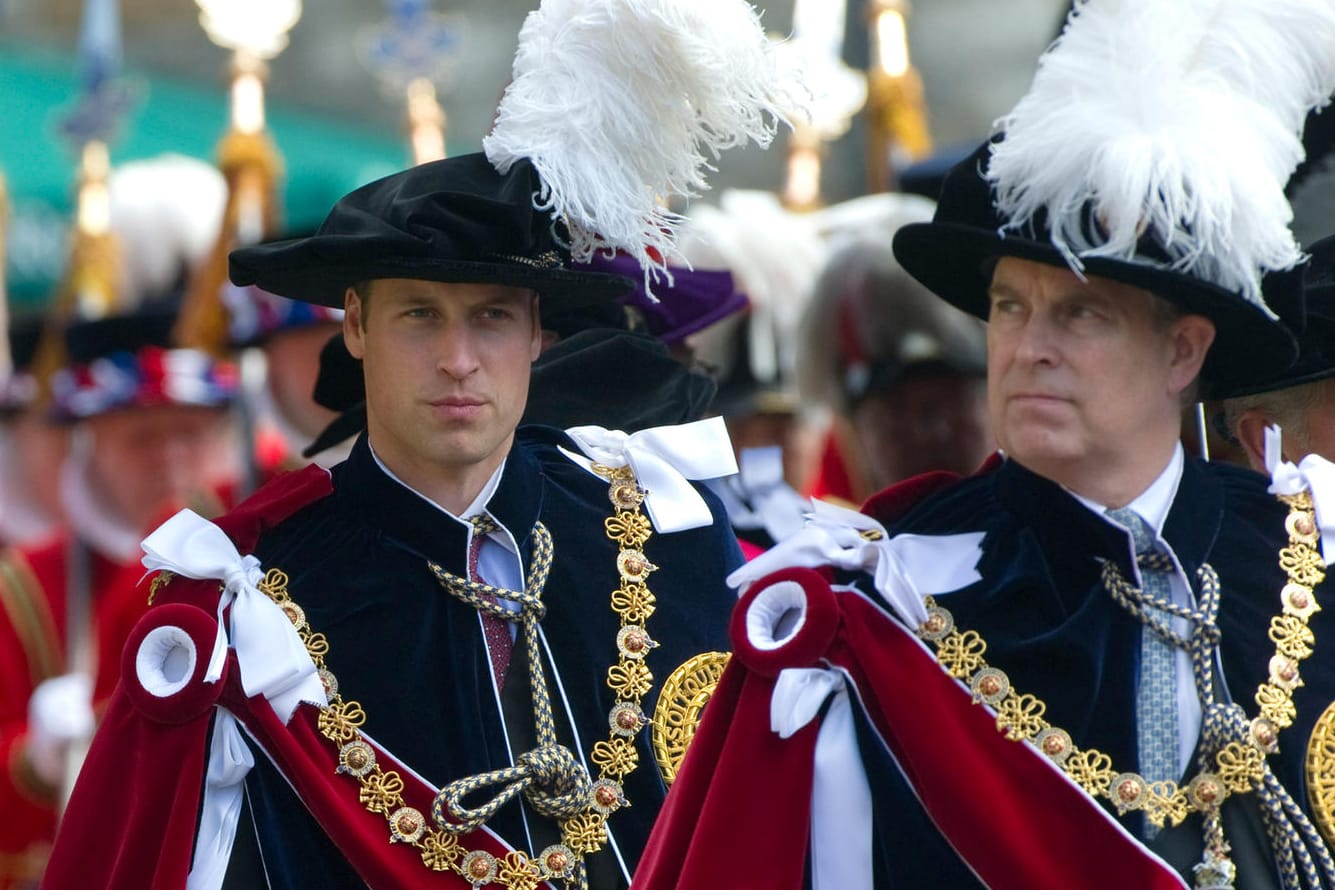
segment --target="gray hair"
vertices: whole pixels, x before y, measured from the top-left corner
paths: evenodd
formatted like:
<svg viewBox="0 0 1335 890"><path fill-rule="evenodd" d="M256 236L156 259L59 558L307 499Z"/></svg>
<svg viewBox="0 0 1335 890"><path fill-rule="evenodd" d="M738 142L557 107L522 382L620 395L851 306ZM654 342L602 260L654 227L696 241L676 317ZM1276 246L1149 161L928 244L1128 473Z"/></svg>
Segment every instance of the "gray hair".
<svg viewBox="0 0 1335 890"><path fill-rule="evenodd" d="M1243 415L1250 411L1259 411L1268 423L1278 424L1288 438L1304 447L1310 438L1310 415L1313 409L1326 398L1335 396L1335 378L1325 378L1319 380L1272 391L1228 399L1223 404L1225 419L1229 433L1236 438L1239 423Z"/></svg>

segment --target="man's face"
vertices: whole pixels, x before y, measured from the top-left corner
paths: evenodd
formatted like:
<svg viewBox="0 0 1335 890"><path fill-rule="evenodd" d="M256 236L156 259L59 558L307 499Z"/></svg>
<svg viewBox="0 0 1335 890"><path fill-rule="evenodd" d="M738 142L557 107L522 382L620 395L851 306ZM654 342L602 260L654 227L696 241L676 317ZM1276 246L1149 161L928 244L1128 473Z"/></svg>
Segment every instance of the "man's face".
<svg viewBox="0 0 1335 890"><path fill-rule="evenodd" d="M93 438L88 479L102 501L133 528L145 530L165 512L201 496L213 496L213 489L233 472L235 464L226 409L194 406L154 406L109 412L84 421Z"/></svg>
<svg viewBox="0 0 1335 890"><path fill-rule="evenodd" d="M26 493L41 510L44 516L59 517L63 510L60 498L60 469L66 458L69 444L68 427L45 418L39 410L28 410L12 422L10 429L23 477L21 481Z"/></svg>
<svg viewBox="0 0 1335 890"><path fill-rule="evenodd" d="M373 282L365 314L359 297L350 290L343 329L350 353L364 362L369 435L378 455L402 478L416 485L432 479L456 479L494 470L508 452L527 397L531 363L539 353L541 343L536 298L529 290L493 284L447 283L408 279L382 279Z"/></svg>
<svg viewBox="0 0 1335 890"><path fill-rule="evenodd" d="M995 438L1007 453L1033 471L1080 491L1087 480L1125 466L1152 443L1147 461L1165 460L1177 435L1181 394L1195 377L1214 332L1201 316L1186 316L1170 321L1155 318L1151 294L1131 286L1094 276L1083 282L1067 268L1008 257L999 260L989 293L991 305L987 335L989 413Z"/></svg>
<svg viewBox="0 0 1335 890"><path fill-rule="evenodd" d="M985 382L981 378L944 370L907 376L886 391L869 395L856 406L851 419L866 460L870 485L877 490L904 479L930 470L944 470L966 475L976 470L994 447L988 430Z"/></svg>

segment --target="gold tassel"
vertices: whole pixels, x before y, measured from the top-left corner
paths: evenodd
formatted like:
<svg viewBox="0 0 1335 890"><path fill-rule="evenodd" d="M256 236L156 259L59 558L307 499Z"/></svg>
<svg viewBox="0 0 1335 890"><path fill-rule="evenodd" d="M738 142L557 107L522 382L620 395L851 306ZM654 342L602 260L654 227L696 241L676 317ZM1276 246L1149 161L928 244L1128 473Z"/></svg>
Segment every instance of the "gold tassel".
<svg viewBox="0 0 1335 890"><path fill-rule="evenodd" d="M927 125L922 81L917 71L911 67L903 75L893 76L875 69L870 74L868 110L883 158L890 143L901 149L910 160L922 159L932 151L932 142Z"/></svg>
<svg viewBox="0 0 1335 890"><path fill-rule="evenodd" d="M118 304L118 286L120 263L119 246L114 236L107 232L94 234L76 230L66 272L54 296L33 357L31 372L38 386L37 406L49 406L51 381L56 372L69 363L65 342L65 330L75 318L98 318L110 314Z"/></svg>
<svg viewBox="0 0 1335 890"><path fill-rule="evenodd" d="M73 318L95 319L114 314L121 303L120 284L121 261L119 244L110 229L107 181L110 169L106 144L95 140L84 145L81 163L76 222L70 254L64 275L52 301L32 363L32 372L38 387L38 407L49 405L51 379L68 361L64 331Z"/></svg>
<svg viewBox="0 0 1335 890"><path fill-rule="evenodd" d="M868 95L867 110L869 126L868 155L869 186L872 192L889 191L895 186L895 167L927 156L932 149L921 78L910 62L906 23L908 4L905 0L873 0L869 5L869 22L873 40L872 63L868 71Z"/></svg>
<svg viewBox="0 0 1335 890"><path fill-rule="evenodd" d="M181 347L199 349L219 358L229 355L229 315L221 296L228 276L228 256L234 248L266 239L278 229L276 184L282 173L282 162L276 146L267 131L247 132L232 129L219 144L219 166L228 185L228 197L218 237L211 251L189 280L178 321L173 331L173 340Z"/></svg>

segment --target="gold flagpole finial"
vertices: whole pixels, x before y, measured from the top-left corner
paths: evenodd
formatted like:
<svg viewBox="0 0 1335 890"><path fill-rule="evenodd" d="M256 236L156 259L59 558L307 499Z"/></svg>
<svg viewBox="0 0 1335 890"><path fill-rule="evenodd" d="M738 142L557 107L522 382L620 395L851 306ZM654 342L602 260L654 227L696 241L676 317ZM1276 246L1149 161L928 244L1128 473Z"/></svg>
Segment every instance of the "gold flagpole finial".
<svg viewBox="0 0 1335 890"><path fill-rule="evenodd" d="M870 68L867 73L868 89L867 111L869 120L868 179L872 192L889 191L895 187L895 171L908 163L926 156L932 151L921 78L911 64L907 28L908 0L869 0L867 9L872 52Z"/></svg>
<svg viewBox="0 0 1335 890"><path fill-rule="evenodd" d="M866 103L866 86L861 74L843 63L842 57L845 34L846 0L794 0L792 38L779 46L787 63L800 72L809 93L805 114L790 114L793 129L789 137L785 181L780 198L787 209L801 211L816 209L822 205L821 180L825 146L847 133L853 116Z"/></svg>
<svg viewBox="0 0 1335 890"><path fill-rule="evenodd" d="M228 196L216 245L189 282L173 338L182 346L200 349L220 358L229 353L229 315L221 294L228 283L228 254L237 247L257 243L275 235L279 227L278 185L283 173L282 158L268 130L265 111L265 83L268 73L268 61L288 46L288 31L299 21L302 10L300 0L199 0L201 25L214 43L231 51L229 128L218 144L217 163L228 185Z"/></svg>
<svg viewBox="0 0 1335 890"><path fill-rule="evenodd" d="M435 85L424 76L413 80L406 88L409 137L414 165L446 158L446 134L447 116L437 97Z"/></svg>

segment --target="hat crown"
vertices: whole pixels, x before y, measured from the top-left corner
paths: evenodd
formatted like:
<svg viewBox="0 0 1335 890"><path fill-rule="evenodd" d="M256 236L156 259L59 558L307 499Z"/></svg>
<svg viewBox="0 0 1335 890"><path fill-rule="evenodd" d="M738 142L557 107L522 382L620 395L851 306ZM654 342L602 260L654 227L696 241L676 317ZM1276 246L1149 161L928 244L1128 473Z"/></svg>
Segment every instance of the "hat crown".
<svg viewBox="0 0 1335 890"><path fill-rule="evenodd" d="M481 153L475 153L422 164L362 186L338 201L316 233L323 238L364 240L379 238L406 255L422 255L444 260L475 261L507 256L539 261L544 255L553 254L563 263L569 258L555 237L551 217L534 209L533 198L539 188L536 173L527 161L514 164L506 174L498 173Z"/></svg>

